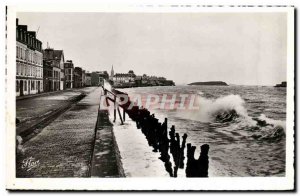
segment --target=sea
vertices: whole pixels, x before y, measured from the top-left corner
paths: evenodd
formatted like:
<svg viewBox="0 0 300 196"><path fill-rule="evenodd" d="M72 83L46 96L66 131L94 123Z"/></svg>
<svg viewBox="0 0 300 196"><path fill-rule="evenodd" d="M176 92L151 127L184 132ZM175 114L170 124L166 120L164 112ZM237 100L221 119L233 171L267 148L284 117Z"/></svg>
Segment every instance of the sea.
<svg viewBox="0 0 300 196"><path fill-rule="evenodd" d="M225 86L168 86L146 87L119 89L133 97L137 95L157 95L161 97L166 94L170 95L175 94L182 94L195 96L196 109L160 108L149 108L150 112L163 123L164 118L168 118L168 127L174 124L176 131L182 136L185 132L188 136L186 141L197 147L195 157L198 158L200 151L200 146L204 144L209 144L209 177L232 177L236 176L240 177L255 176L285 176L286 144L285 136L286 128L286 88L278 88L266 86L241 86L237 85ZM181 101L179 96L176 96L176 103ZM160 98L158 104L166 100Z"/></svg>

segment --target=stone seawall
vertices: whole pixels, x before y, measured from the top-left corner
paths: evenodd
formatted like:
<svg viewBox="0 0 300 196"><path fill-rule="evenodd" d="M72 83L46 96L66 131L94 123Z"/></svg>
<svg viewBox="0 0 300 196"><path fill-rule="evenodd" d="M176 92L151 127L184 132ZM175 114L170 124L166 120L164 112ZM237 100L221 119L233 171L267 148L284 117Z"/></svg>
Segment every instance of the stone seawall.
<svg viewBox="0 0 300 196"><path fill-rule="evenodd" d="M99 107L98 113L98 117L95 129L95 137L94 148L91 163L91 177L125 177L124 171L122 166L121 157L119 151L118 145L115 138L113 130L113 125L109 118L109 110ZM100 97L100 104L102 98L103 100L102 94Z"/></svg>

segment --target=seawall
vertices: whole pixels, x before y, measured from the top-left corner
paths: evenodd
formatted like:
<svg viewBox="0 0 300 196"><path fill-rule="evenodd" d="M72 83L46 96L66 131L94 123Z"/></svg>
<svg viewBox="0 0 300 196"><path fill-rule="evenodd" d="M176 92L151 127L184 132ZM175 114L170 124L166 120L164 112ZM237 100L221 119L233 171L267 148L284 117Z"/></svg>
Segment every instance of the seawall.
<svg viewBox="0 0 300 196"><path fill-rule="evenodd" d="M108 109L103 108L99 105L97 122L95 129L95 136L94 149L92 154L91 163L91 177L125 177L118 145L115 138L113 130L113 125L109 118L109 113ZM100 103L102 102L103 96L103 91L100 96Z"/></svg>

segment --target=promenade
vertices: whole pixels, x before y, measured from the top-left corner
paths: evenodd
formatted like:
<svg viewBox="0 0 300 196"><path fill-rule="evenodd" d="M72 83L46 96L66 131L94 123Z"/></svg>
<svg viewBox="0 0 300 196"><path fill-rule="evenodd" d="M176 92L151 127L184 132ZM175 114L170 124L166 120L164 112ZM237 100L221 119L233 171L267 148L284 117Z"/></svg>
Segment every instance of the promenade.
<svg viewBox="0 0 300 196"><path fill-rule="evenodd" d="M80 100L87 94L91 92L97 88L95 87L86 87L88 88L76 89L72 89L64 91L52 92L48 94L41 94L35 95L31 97L28 96L24 99L19 98L16 102L16 117L19 121L16 126L17 135L23 136L21 137L27 140L33 136L27 136L33 133L33 131L37 132L46 126L51 122L58 116L67 110L74 103Z"/></svg>
<svg viewBox="0 0 300 196"><path fill-rule="evenodd" d="M126 120L122 126L120 120L113 121L113 108L101 107L100 103L105 103L105 98L102 87L90 87L82 89L76 89L72 92L68 91L50 95L30 98L18 101L19 106L23 105L17 112L18 116L22 121L26 122L25 117L35 119L28 122L37 122L40 116L57 111L63 105L71 103L70 107L43 128L34 129L32 136L25 140L20 147L23 152L19 151L16 155L16 176L23 178L56 177L145 177L149 176L164 177L169 176L163 164L159 158L159 154L153 152L144 135L136 128L136 123L129 118L128 114L126 114ZM81 95L83 92L86 96L81 100L77 102L69 102L75 97ZM45 108L35 109L34 105L42 106L44 101ZM25 113L24 107L32 108ZM27 104L23 103L25 100Z"/></svg>
<svg viewBox="0 0 300 196"><path fill-rule="evenodd" d="M17 177L91 177L91 162L93 154L95 142L95 132L98 116L98 112L100 100L100 96L102 92L101 88L98 87L91 90L87 90L88 94L81 100L43 129L35 136L23 144L24 153L17 153ZM106 124L103 120L100 122ZM105 176L110 175L108 172Z"/></svg>

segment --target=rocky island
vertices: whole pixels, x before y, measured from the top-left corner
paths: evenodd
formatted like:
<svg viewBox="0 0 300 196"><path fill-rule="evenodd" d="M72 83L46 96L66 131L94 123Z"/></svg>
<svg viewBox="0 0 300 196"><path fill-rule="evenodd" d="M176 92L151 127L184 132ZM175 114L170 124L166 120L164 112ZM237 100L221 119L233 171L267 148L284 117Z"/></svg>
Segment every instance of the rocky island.
<svg viewBox="0 0 300 196"><path fill-rule="evenodd" d="M280 84L277 84L273 87L287 87L287 82L285 81Z"/></svg>
<svg viewBox="0 0 300 196"><path fill-rule="evenodd" d="M194 82L187 85L208 85L223 86L228 86L228 84L222 81L210 81L206 82Z"/></svg>

